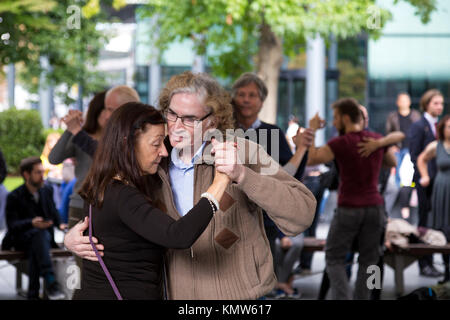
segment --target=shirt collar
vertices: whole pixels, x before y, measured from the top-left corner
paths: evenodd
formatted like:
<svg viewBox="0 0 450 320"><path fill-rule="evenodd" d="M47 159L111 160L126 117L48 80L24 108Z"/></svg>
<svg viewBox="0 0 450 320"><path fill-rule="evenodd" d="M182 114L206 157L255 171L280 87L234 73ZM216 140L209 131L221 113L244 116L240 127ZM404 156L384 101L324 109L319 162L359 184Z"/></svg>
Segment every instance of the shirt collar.
<svg viewBox="0 0 450 320"><path fill-rule="evenodd" d="M172 149L171 154L171 164L172 164L179 169L188 169L193 167L197 159L202 155L204 147L205 147L206 143L206 141L204 141L191 160L190 164L187 164L182 161L179 157L179 149L175 148Z"/></svg>
<svg viewBox="0 0 450 320"><path fill-rule="evenodd" d="M260 127L261 126L261 122L260 119L257 118L253 123L248 129L256 129ZM245 127L241 124L239 122L239 127L245 130Z"/></svg>
<svg viewBox="0 0 450 320"><path fill-rule="evenodd" d="M427 120L429 122L434 125L434 124L438 122L438 118L436 117L434 117L427 112L424 112L424 116Z"/></svg>

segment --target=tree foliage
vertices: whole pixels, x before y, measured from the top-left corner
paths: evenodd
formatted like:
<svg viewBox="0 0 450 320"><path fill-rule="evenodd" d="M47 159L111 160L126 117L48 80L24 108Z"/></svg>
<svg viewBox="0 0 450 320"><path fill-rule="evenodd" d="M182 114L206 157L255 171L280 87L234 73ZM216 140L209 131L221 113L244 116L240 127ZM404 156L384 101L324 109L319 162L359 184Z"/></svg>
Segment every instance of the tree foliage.
<svg viewBox="0 0 450 320"><path fill-rule="evenodd" d="M105 17L101 11L95 11L95 4L99 5L99 0L82 0L78 1L68 0L49 1L35 0L5 0L0 5L0 34L2 38L0 42L0 66L12 63L18 63L18 77L30 92L37 93L40 83L40 77L43 71L43 67L40 62L41 57L47 57L51 67L46 72L46 83L53 85L65 84L60 96L66 98L66 103L71 102L68 93L74 85L83 85L85 95L97 90L103 85L102 79L98 73L93 71L93 67L96 65L100 51L104 46L107 39L106 35L95 28L98 22L104 21ZM113 1L103 1L104 5L111 5Z"/></svg>
<svg viewBox="0 0 450 320"><path fill-rule="evenodd" d="M18 110L14 108L11 108L0 113L0 148L4 155L9 173L17 173L19 167L20 161L24 158L32 156L40 156L45 142L43 127L39 113L37 110Z"/></svg>
<svg viewBox="0 0 450 320"><path fill-rule="evenodd" d="M180 0L176 1L154 0L149 0L147 5L141 9L140 14L144 17L155 17L158 21L156 26L159 36L158 47L163 50L173 41L182 41L186 39L192 39L196 50L198 54L208 53L208 61L216 75L227 77L231 75L237 75L244 71L248 71L252 69L255 56L259 49L262 23L268 24L273 32L283 41L284 55L297 55L300 46L305 43L305 37L321 34L326 39L331 32L338 38L346 38L365 31L375 35L379 34L384 23L390 18L390 14L387 10L377 7L374 0L324 0ZM409 2L417 8L417 12L425 22L429 20L430 15L436 5L434 0L402 0Z"/></svg>

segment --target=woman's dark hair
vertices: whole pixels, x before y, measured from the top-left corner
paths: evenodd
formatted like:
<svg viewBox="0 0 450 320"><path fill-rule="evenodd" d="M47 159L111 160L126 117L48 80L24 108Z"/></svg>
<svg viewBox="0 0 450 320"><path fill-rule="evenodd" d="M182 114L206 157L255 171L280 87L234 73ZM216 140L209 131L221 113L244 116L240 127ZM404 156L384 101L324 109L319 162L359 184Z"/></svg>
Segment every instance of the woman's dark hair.
<svg viewBox="0 0 450 320"><path fill-rule="evenodd" d="M353 98L341 98L332 104L332 108L337 110L341 116L344 115L348 115L352 123L356 124L360 121L362 116L362 112L359 107L359 104L357 100Z"/></svg>
<svg viewBox="0 0 450 320"><path fill-rule="evenodd" d="M99 131L98 119L102 111L104 110L105 106L104 102L106 93L106 90L96 94L90 102L88 106L88 110L85 123L82 129L89 134L94 134Z"/></svg>
<svg viewBox="0 0 450 320"><path fill-rule="evenodd" d="M149 105L137 102L131 102L123 105L116 110L109 119L103 134L100 140L89 171L80 190L79 194L90 204L96 207L101 207L103 203L106 188L113 178L121 180L125 183L132 185L149 198L150 194L149 188L145 185L145 180L136 156L135 149L137 137L148 130L148 125L153 125L164 124L165 120L160 111Z"/></svg>
<svg viewBox="0 0 450 320"><path fill-rule="evenodd" d="M445 130L445 126L447 121L450 120L450 115L447 114L440 120L436 128L436 131L438 140L443 141L445 140L444 132Z"/></svg>

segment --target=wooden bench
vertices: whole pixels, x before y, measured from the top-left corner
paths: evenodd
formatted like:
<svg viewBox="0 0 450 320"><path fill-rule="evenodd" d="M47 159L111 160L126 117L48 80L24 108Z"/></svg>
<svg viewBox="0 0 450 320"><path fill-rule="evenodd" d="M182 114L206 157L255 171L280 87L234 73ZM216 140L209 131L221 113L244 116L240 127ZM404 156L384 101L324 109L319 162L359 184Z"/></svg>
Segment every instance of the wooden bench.
<svg viewBox="0 0 450 320"><path fill-rule="evenodd" d="M443 246L436 246L425 244L410 244L405 248L394 246L389 250L385 250L384 255L384 263L391 267L394 271L395 284L396 294L400 296L404 293L404 280L403 273L405 269L419 258L426 255L430 255L435 253L450 254L450 244ZM309 237L304 237L304 246L303 250L308 252L323 251L325 247L326 240Z"/></svg>
<svg viewBox="0 0 450 320"><path fill-rule="evenodd" d="M306 252L312 252L319 251L323 251L325 246L326 240L324 239L319 239L311 237L305 237L304 240L304 245L302 250Z"/></svg>
<svg viewBox="0 0 450 320"><path fill-rule="evenodd" d="M396 293L398 296L403 295L404 291L404 280L403 273L405 269L419 258L426 255L430 255L436 253L446 254L450 254L450 244L443 246L436 246L425 244L409 244L407 248L402 248L397 246L393 246L391 250L385 250L384 257L384 262L394 270L395 282Z"/></svg>
<svg viewBox="0 0 450 320"><path fill-rule="evenodd" d="M21 296L26 297L26 291L22 287L22 275L27 274L28 270L27 258L24 252L20 251L6 250L0 250L0 260L4 260L14 266L16 270L16 290L17 294ZM58 248L56 249L51 249L51 255L52 259L57 258L67 258L72 257L72 253L65 249Z"/></svg>

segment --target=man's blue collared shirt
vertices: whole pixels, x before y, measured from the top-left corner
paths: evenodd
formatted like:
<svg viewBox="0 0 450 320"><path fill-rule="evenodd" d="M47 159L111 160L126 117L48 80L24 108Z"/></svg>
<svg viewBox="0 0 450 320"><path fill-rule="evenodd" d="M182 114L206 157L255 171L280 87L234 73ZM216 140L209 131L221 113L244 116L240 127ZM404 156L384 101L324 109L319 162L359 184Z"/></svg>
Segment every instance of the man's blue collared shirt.
<svg viewBox="0 0 450 320"><path fill-rule="evenodd" d="M171 160L169 166L169 177L173 194L175 205L178 212L183 216L190 210L191 210L194 204L194 164L197 159L202 156L203 150L205 146L206 142L203 143L192 159L190 164L186 164L178 157L179 150L175 148L172 149L171 156Z"/></svg>
<svg viewBox="0 0 450 320"><path fill-rule="evenodd" d="M257 129L261 126L261 122L260 119L256 119L248 129L245 129L245 127L241 124L240 123L238 124L240 128L244 129L244 130L253 129Z"/></svg>

